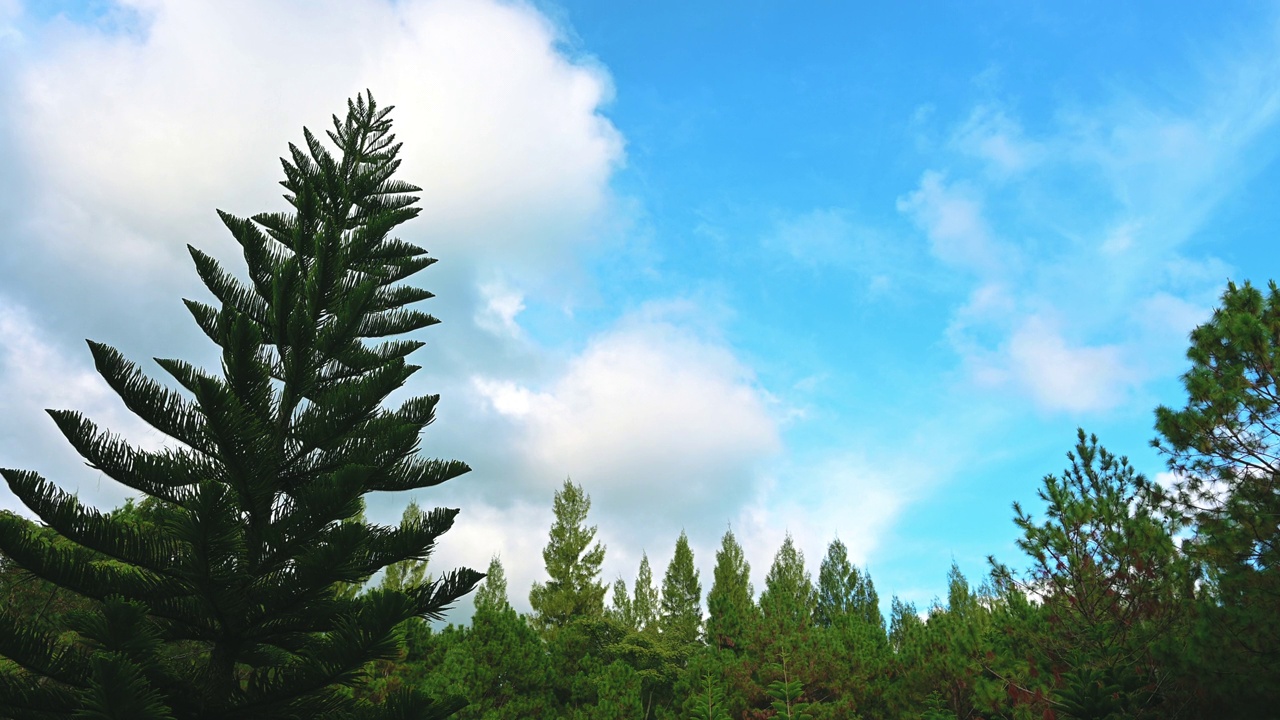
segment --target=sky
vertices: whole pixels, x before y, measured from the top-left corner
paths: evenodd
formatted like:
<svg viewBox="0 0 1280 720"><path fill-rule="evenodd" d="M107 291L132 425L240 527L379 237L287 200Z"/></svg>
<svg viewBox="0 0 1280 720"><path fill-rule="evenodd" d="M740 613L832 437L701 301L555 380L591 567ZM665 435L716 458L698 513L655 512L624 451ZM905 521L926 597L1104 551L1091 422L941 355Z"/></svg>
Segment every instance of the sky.
<svg viewBox="0 0 1280 720"><path fill-rule="evenodd" d="M513 605L526 611L528 586L541 578L553 494L568 477L588 491L606 555L603 580L633 580L643 551L660 579L681 530L687 531L706 591L721 535L731 527L745 548L757 591L785 534L792 534L814 576L829 541L840 538L886 600L894 594L923 608L944 594L952 562L976 583L988 572L987 555L1019 567L1011 502L1035 511L1042 476L1062 471L1079 426L1153 478L1166 468L1151 446L1154 407L1181 405L1188 332L1208 317L1228 280L1264 284L1276 276L1280 219L1280 7L1267 3L940 2L867 4L823 2L497 2L493 0L0 0L0 466L36 470L97 508L117 507L129 492L83 465L41 409L76 409L148 448L165 440L128 413L94 372L84 338L110 343L160 376L150 357L175 357L214 366L218 358L179 302L207 298L185 251L188 242L237 268L237 249L214 209L243 216L281 209L279 156L365 88L392 112L404 159L399 177L422 187L422 215L399 231L440 260L414 280L438 295L426 308L444 322L421 333L420 370L402 394L442 394L423 452L467 461L474 472L411 498L463 510L431 561L436 569L504 560ZM393 523L411 497L379 494L369 500L370 519ZM8 489L0 489L0 508L23 509Z"/></svg>

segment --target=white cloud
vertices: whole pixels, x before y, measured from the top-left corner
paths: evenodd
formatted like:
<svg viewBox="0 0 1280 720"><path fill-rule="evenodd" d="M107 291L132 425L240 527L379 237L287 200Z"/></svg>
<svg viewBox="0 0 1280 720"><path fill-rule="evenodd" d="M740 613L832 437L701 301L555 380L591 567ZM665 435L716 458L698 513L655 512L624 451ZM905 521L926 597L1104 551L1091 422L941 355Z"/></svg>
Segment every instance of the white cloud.
<svg viewBox="0 0 1280 720"><path fill-rule="evenodd" d="M518 339L524 339L524 333L515 318L525 309L524 294L499 280L480 284L479 289L484 304L476 313L474 320L479 327L493 334Z"/></svg>
<svg viewBox="0 0 1280 720"><path fill-rule="evenodd" d="M830 542L838 537L846 546L851 562L865 566L905 507L931 479L932 470L915 467L895 467L892 463L872 462L868 457L854 453L841 453L836 456L823 458L812 465L787 469L788 483L778 479L764 486L755 500L744 508L734 522L734 530L752 564L753 583L760 589L773 558L788 532L805 555L807 567L816 579L819 566Z"/></svg>
<svg viewBox="0 0 1280 720"><path fill-rule="evenodd" d="M980 195L974 187L964 182L949 182L943 173L931 170L924 173L916 190L898 199L897 210L908 216L927 234L933 255L947 264L975 271L984 275L996 273L1008 265L1008 249L1000 246L994 238L983 212L983 205Z"/></svg>
<svg viewBox="0 0 1280 720"><path fill-rule="evenodd" d="M777 411L755 382L750 370L723 344L701 337L686 327L640 315L593 339L542 392L516 382L493 378L476 378L475 387L495 411L519 427L523 457L532 483L549 492L567 476L586 486L603 512L628 516L649 511L660 517L659 526L678 529L681 523L708 523L709 514L724 513L749 497L759 464L780 450Z"/></svg>
<svg viewBox="0 0 1280 720"><path fill-rule="evenodd" d="M93 369L88 349L79 357L68 357L39 327L26 309L0 296L0 396L5 400L5 411L0 419L0 437L4 438L4 453L0 465L37 471L67 490L80 494L88 504L110 508L116 506L132 492L97 473L94 485L84 481L91 475L45 413L45 408L80 411L105 429L115 432L144 447L154 449L162 445L163 436L126 412L116 396ZM0 494L0 507L26 512L14 496L6 491Z"/></svg>
<svg viewBox="0 0 1280 720"><path fill-rule="evenodd" d="M61 257L87 266L165 269L193 234L223 238L213 206L246 215L264 209L262 198L275 194L276 160L304 123L317 131L345 99L368 87L385 104L396 104L397 133L404 142L402 177L424 187L422 228L433 250L476 257L504 254L555 261L556 248L581 242L608 201L607 180L622 160L622 137L598 111L613 93L608 75L595 63L565 56L560 32L533 8L520 4L454 0L230 3L184 0L159 0L138 6L147 22L141 35L114 34L61 21L41 30L38 52L27 52L14 70L19 90L4 102L14 119L20 167L40 189L33 216L49 219L37 236Z"/></svg>
<svg viewBox="0 0 1280 720"><path fill-rule="evenodd" d="M1054 325L1039 316L1030 316L1014 331L1008 342L1007 352L1013 375L1043 409L1079 412L1105 410L1123 404L1127 397L1129 387L1135 378L1121 347L1116 345L1080 346L1069 344Z"/></svg>
<svg viewBox="0 0 1280 720"><path fill-rule="evenodd" d="M967 119L953 134L952 143L963 153L984 161L997 177L1011 176L1025 171L1039 162L1044 151L1040 144L1026 137L1019 122L997 107L989 105L976 106Z"/></svg>

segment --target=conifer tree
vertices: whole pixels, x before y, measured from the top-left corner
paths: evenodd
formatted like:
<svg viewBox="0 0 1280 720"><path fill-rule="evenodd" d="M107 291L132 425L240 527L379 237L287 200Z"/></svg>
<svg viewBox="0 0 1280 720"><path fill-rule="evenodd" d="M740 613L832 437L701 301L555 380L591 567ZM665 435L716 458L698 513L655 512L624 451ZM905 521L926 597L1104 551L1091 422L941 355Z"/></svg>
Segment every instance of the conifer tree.
<svg viewBox="0 0 1280 720"><path fill-rule="evenodd" d="M392 338L436 323L433 317L407 306L432 294L399 282L434 263L422 249L389 236L394 227L418 214L413 186L392 178L399 162L388 112L367 95L355 99L327 133L337 154L309 131L283 162L289 212L259 214L248 220L221 212L222 221L242 247L250 282L244 284L202 251L190 248L199 275L218 303L186 302L200 329L223 350L220 374L177 360L156 360L182 391L152 380L114 348L90 341L97 370L130 410L174 442L160 451L136 448L75 411L50 411L55 423L89 465L154 501L156 522L146 527L86 506L32 471L0 470L13 493L65 542L51 542L18 517L0 514L0 551L32 574L96 602L93 609L75 618L70 644L0 608L0 652L23 670L0 674L0 715L15 717L255 718L440 717L457 705L434 705L414 689L395 694L381 707L363 706L343 690L369 661L397 654L397 628L409 618L436 618L483 577L472 570L449 571L433 582L345 597L337 591L397 562L425 560L459 511L439 508L397 529L353 521L367 492L427 488L467 472L466 464L419 457L420 433L432 419L438 396L414 397L391 410L381 404L418 369L405 360L422 343Z"/></svg>
<svg viewBox="0 0 1280 720"><path fill-rule="evenodd" d="M388 565L381 584L383 588L402 590L406 588L417 586L430 581L430 577L427 573L428 563L426 559L409 559ZM415 501L411 501L402 514L401 527L410 527L414 524L423 522L426 518L427 514Z"/></svg>
<svg viewBox="0 0 1280 720"><path fill-rule="evenodd" d="M708 616L706 632L709 645L720 648L740 649L747 635L748 628L753 624L757 611L754 601L754 593L750 579L750 566L742 549L732 531L728 530L722 538L722 546L717 552L712 586L707 596Z"/></svg>
<svg viewBox="0 0 1280 720"><path fill-rule="evenodd" d="M788 533L776 555L766 579L759 603L762 614L776 629L784 632L793 631L808 627L811 622L815 601L815 595L809 572L805 569L803 553L795 546L792 536Z"/></svg>
<svg viewBox="0 0 1280 720"><path fill-rule="evenodd" d="M637 630L649 632L657 632L658 628L659 597L658 590L654 584L651 567L646 553L642 553L642 559L638 570L632 605Z"/></svg>
<svg viewBox="0 0 1280 720"><path fill-rule="evenodd" d="M615 580L611 593L611 606L606 614L626 628L633 631L639 631L633 606L633 602L624 579L620 577Z"/></svg>
<svg viewBox="0 0 1280 720"><path fill-rule="evenodd" d="M529 597L537 627L544 632L555 631L577 618L599 617L603 615L606 587L598 580L605 553L605 547L597 542L592 546L598 527L585 525L591 502L581 486L567 480L554 497L554 522L543 555L550 581L543 583L534 583Z"/></svg>
<svg viewBox="0 0 1280 720"><path fill-rule="evenodd" d="M849 615L855 602L855 593L860 581L859 574L847 557L847 548L838 538L829 544L827 553L820 566L815 609L815 623L822 627L831 627L836 620Z"/></svg>
<svg viewBox="0 0 1280 720"><path fill-rule="evenodd" d="M510 607L508 596L507 582L505 576L505 571L499 556L495 554L491 559L485 579L477 589L475 597L475 605L477 612L488 610L496 612Z"/></svg>
<svg viewBox="0 0 1280 720"><path fill-rule="evenodd" d="M1036 639L1039 650L1071 677L1092 677L1095 669L1124 687L1115 696L1114 710L1128 717L1167 716L1156 688L1168 688L1170 672L1157 656L1161 642L1167 640L1181 619L1176 600L1186 587L1188 574L1173 541L1173 528L1143 493L1144 482L1124 457L1118 458L1099 445L1096 438L1079 429L1077 446L1068 455L1070 466L1059 476L1045 476L1039 495L1046 505L1046 520L1038 523L1015 502L1015 522L1024 534L1017 544L1032 561L1021 587L1038 593L1054 625L1051 632ZM951 607L972 602L952 579ZM997 576L1017 583L1009 569L993 562Z"/></svg>
<svg viewBox="0 0 1280 720"><path fill-rule="evenodd" d="M677 647L689 645L698 640L702 622L701 599L701 585L698 572L694 565L694 559L686 533L682 531L677 541L673 558L666 571L663 583L659 624L663 636L674 643Z"/></svg>
<svg viewBox="0 0 1280 720"><path fill-rule="evenodd" d="M1194 539L1182 546L1205 572L1201 638L1195 659L1207 673L1217 675L1224 666L1233 669L1216 684L1216 696L1210 701L1214 711L1246 716L1270 715L1280 702L1280 600L1280 432L1280 290L1273 280L1265 293L1249 283L1229 284L1210 320L1193 330L1187 356L1192 366L1182 379L1188 401L1182 409L1159 407L1156 412L1156 428L1161 437L1153 443L1165 456L1177 482L1169 490L1151 482L1147 489L1163 496L1164 506L1193 527Z"/></svg>

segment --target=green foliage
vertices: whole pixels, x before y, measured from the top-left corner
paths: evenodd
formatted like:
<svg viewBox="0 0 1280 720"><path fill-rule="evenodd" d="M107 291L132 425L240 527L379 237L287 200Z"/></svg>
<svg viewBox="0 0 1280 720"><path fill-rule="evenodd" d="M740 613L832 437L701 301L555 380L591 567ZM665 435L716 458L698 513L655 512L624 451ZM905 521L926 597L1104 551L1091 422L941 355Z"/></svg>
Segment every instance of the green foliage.
<svg viewBox="0 0 1280 720"><path fill-rule="evenodd" d="M475 597L475 606L477 613L484 612L500 612L509 608L507 583L503 566L499 557L495 554L491 559L485 579L477 589Z"/></svg>
<svg viewBox="0 0 1280 720"><path fill-rule="evenodd" d="M354 700L348 691L369 661L397 656L401 625L411 618L437 618L483 576L471 570L450 571L436 581L344 597L336 588L362 583L383 567L426 558L459 511L437 508L396 529L352 522L368 492L415 490L467 473L466 464L418 457L420 434L433 417L438 396L412 398L392 410L381 404L418 369L405 361L421 342L391 339L438 321L408 306L432 294L399 282L434 263L422 249L389 236L393 228L417 215L415 187L391 178L400 163L387 109L362 95L327 133L336 155L308 130L283 162L289 212L220 217L244 251L247 285L208 255L190 248L198 273L219 304L185 302L200 329L222 349L221 375L178 360L157 360L182 390L156 383L112 347L90 342L97 370L130 410L174 442L158 452L136 448L74 411L50 411L55 424L90 465L155 502L154 524L93 510L31 471L0 469L10 488L55 534L55 538L12 515L0 515L0 552L26 572L92 601L64 637L8 608L0 609L0 653L25 669L0 680L0 703L14 716L41 717L71 709L97 716L236 718L325 717L443 717L456 703L435 704L414 689L387 698L380 708Z"/></svg>
<svg viewBox="0 0 1280 720"><path fill-rule="evenodd" d="M1187 356L1192 366L1183 378L1188 403L1181 410L1161 406L1156 412L1156 427L1161 437L1152 443L1165 455L1177 481L1169 488L1152 485L1167 510L1192 526L1195 537L1183 546L1205 574L1189 672L1214 674L1219 677L1205 707L1246 717L1270 714L1280 702L1280 597L1280 471L1280 392L1277 388L1277 363L1280 359L1280 292L1273 280L1265 293L1246 282L1242 287L1230 282L1210 320L1193 331Z"/></svg>
<svg viewBox="0 0 1280 720"><path fill-rule="evenodd" d="M658 631L659 593L654 583L651 567L646 554L642 553L642 558L638 570L632 605L634 620L632 624L636 629L655 633Z"/></svg>
<svg viewBox="0 0 1280 720"><path fill-rule="evenodd" d="M750 579L750 566L732 531L728 530L723 537L721 547L717 552L712 586L707 596L708 614L706 636L709 643L716 647L734 650L743 649L749 628L755 623L758 610L754 602L754 592Z"/></svg>
<svg viewBox="0 0 1280 720"><path fill-rule="evenodd" d="M427 659L420 661L426 686L438 694L458 694L470 702L457 716L459 720L520 720L533 717L552 717L558 704L552 692L552 665L538 632L508 606L495 607L487 601L483 607L478 607L470 628L456 630L440 643L444 655L436 664Z"/></svg>
<svg viewBox="0 0 1280 720"><path fill-rule="evenodd" d="M1189 603L1179 601L1186 585L1187 569L1174 544L1170 523L1157 512L1142 489L1146 485L1124 458L1116 458L1080 429L1075 451L1067 454L1072 464L1061 476L1047 475L1039 497L1046 503L1046 522L1037 523L1015 503L1016 523L1024 534L1017 544L1033 560L1024 587L1040 594L1051 626L1049 632L1033 639L1039 652L1077 677L1096 678L1100 674L1120 684L1123 700L1119 704L1129 716L1166 716L1158 694L1171 672L1158 656L1163 643L1176 641L1175 632ZM1008 576L1010 571L996 563L996 573Z"/></svg>
<svg viewBox="0 0 1280 720"><path fill-rule="evenodd" d="M426 573L428 564L426 559L409 558L392 564L387 567L380 586L385 589L402 590L430 583L432 578ZM418 506L416 502L411 501L403 512L400 527L408 528L425 523L428 514Z"/></svg>
<svg viewBox="0 0 1280 720"><path fill-rule="evenodd" d="M598 698L589 715L593 720L634 720L643 716L644 710L641 694L642 681L638 672L623 660L615 660L599 673L596 680Z"/></svg>
<svg viewBox="0 0 1280 720"><path fill-rule="evenodd" d="M702 624L701 601L701 585L686 534L682 531L678 539L673 557L664 576L659 619L659 627L665 639L676 646L690 645L698 641Z"/></svg>
<svg viewBox="0 0 1280 720"><path fill-rule="evenodd" d="M615 580L611 590L611 605L606 611L606 616L618 622L622 625L634 631L640 630L634 610L633 602L624 579L620 577Z"/></svg>
<svg viewBox="0 0 1280 720"><path fill-rule="evenodd" d="M788 657L784 653L773 667L779 677L768 685L767 694L772 700L771 705L775 712L777 717L787 720L812 720L813 716L808 710L811 703L800 700L804 694L804 684L791 670L788 666Z"/></svg>
<svg viewBox="0 0 1280 720"><path fill-rule="evenodd" d="M822 627L830 627L846 617L854 617L872 628L879 628L880 637L884 636L884 619L879 607L879 598L869 574L859 571L848 559L846 546L837 538L831 542L820 567L815 606L815 622Z"/></svg>
<svg viewBox="0 0 1280 720"><path fill-rule="evenodd" d="M704 673L696 686L695 692L690 693L689 701L686 706L686 711L692 720L730 720L731 716L726 706L725 694L718 679L711 673Z"/></svg>
<svg viewBox="0 0 1280 720"><path fill-rule="evenodd" d="M790 633L808 627L812 620L815 601L815 593L809 572L805 569L803 553L796 547L789 532L775 557L765 581L765 586L759 601L760 610L767 625L778 634Z"/></svg>
<svg viewBox="0 0 1280 720"><path fill-rule="evenodd" d="M578 617L599 617L603 615L603 599L607 588L598 580L606 549L599 543L592 544L597 532L597 527L584 525L592 502L581 486L567 480L554 497L554 520L543 556L550 579L547 583L535 583L530 593L530 603L534 611L534 624L545 633L561 629Z"/></svg>

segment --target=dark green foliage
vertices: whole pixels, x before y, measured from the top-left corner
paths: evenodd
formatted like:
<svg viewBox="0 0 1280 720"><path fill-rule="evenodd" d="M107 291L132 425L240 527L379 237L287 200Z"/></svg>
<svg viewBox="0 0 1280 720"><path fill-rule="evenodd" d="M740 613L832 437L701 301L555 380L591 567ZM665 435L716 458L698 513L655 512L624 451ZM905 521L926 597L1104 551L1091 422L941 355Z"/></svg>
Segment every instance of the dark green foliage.
<svg viewBox="0 0 1280 720"><path fill-rule="evenodd" d="M760 597L759 606L766 626L778 635L789 634L808 627L812 622L815 603L815 593L809 572L805 569L803 553L796 547L792 538L788 533L772 564L765 581L765 587Z"/></svg>
<svg viewBox="0 0 1280 720"><path fill-rule="evenodd" d="M1280 612L1280 512L1280 389L1276 383L1280 353L1280 290L1273 281L1265 294L1246 282L1242 287L1230 282L1211 319L1193 331L1187 356L1193 365L1183 378L1188 403L1181 409L1161 407L1156 410L1156 427L1161 437L1153 444L1166 455L1177 480L1172 488L1152 487L1169 511L1192 526L1195 537L1183 546L1205 575L1191 657L1192 672L1218 677L1207 703L1215 711L1247 716L1271 715L1280 703Z"/></svg>
<svg viewBox="0 0 1280 720"><path fill-rule="evenodd" d="M468 700L468 705L457 714L458 720L520 720L524 718L551 716L558 703L551 691L552 667L539 634L508 605L495 606L486 600L483 607L478 607L470 629L457 629L438 642L443 655L437 662L425 657L421 662L426 687L440 695L460 695Z"/></svg>
<svg viewBox="0 0 1280 720"><path fill-rule="evenodd" d="M726 706L725 694L718 679L711 673L706 673L700 679L690 696L686 707L689 717L693 720L730 720L729 712Z"/></svg>
<svg viewBox="0 0 1280 720"><path fill-rule="evenodd" d="M879 599L869 574L858 570L848 559L846 546L838 539L831 542L820 567L815 606L815 623L827 629L846 618L853 618L873 628L879 628L880 636L884 636L884 620L879 607Z"/></svg>
<svg viewBox="0 0 1280 720"><path fill-rule="evenodd" d="M686 534L682 531L678 539L673 558L665 573L662 591L659 626L664 638L675 646L690 645L698 641L701 631L702 618L701 607L701 585Z"/></svg>
<svg viewBox="0 0 1280 720"><path fill-rule="evenodd" d="M591 499L580 486L566 480L561 490L554 494L554 510L555 518L543 556L550 579L545 583L535 583L530 593L530 603L535 613L534 620L537 627L545 633L552 633L580 617L599 617L603 615L605 587L598 579L606 548L597 542L592 545L597 529L585 525Z"/></svg>
<svg viewBox="0 0 1280 720"><path fill-rule="evenodd" d="M198 273L218 303L186 302L199 327L223 350L220 375L177 360L156 360L182 391L157 383L110 346L89 343L98 371L131 411L174 441L159 452L135 448L75 411L50 411L57 426L90 466L150 498L151 522L90 509L32 471L0 470L12 491L51 529L50 534L12 515L0 514L0 549L10 562L90 603L58 633L41 619L29 620L15 607L0 609L0 653L26 670L4 674L0 687L0 714L34 718L74 708L85 717L227 718L442 717L457 704L434 705L416 689L393 695L377 708L343 689L357 682L368 662L397 656L401 625L412 618L437 618L483 576L470 570L450 571L437 580L349 596L337 592L392 564L425 560L458 511L434 509L397 528L354 522L366 493L427 488L467 472L466 464L418 457L419 435L433 417L437 396L412 398L392 410L381 404L417 370L404 359L421 343L389 338L434 324L435 318L407 306L431 294L399 282L433 263L423 250L388 235L397 225L417 215L415 187L391 178L399 163L387 109L360 96L328 133L335 156L310 131L283 163L290 212L261 214L245 220L222 212L221 219L243 249L250 283L243 284L202 251L190 248Z"/></svg>
<svg viewBox="0 0 1280 720"><path fill-rule="evenodd" d="M621 660L614 660L597 677L597 701L587 715L593 720L633 720L643 716L644 710L641 694L642 684L640 675L633 667Z"/></svg>
<svg viewBox="0 0 1280 720"><path fill-rule="evenodd" d="M778 718L786 720L812 720L813 715L808 712L811 703L802 701L804 693L804 683L788 665L788 657L784 654L772 668L777 678L768 684L767 694L772 701L771 705Z"/></svg>
<svg viewBox="0 0 1280 720"><path fill-rule="evenodd" d="M1070 466L1061 476L1047 476L1039 496L1045 501L1047 520L1039 525L1015 503L1016 522L1024 534L1018 545L1033 560L1024 587L1041 595L1050 625L1049 632L1033 639L1038 651L1080 688L1092 687L1098 677L1118 685L1115 712L1136 716L1168 717L1172 713L1162 705L1162 688L1167 686L1171 671L1158 655L1168 643L1178 642L1175 632L1189 607L1190 590L1187 567L1174 546L1170 523L1157 513L1142 490L1143 481L1124 459L1114 457L1081 430ZM1010 571L996 564L996 573L1007 576Z"/></svg>
<svg viewBox="0 0 1280 720"><path fill-rule="evenodd" d="M707 596L708 612L706 635L709 644L719 648L734 650L743 649L749 628L755 624L758 610L754 602L754 592L750 579L750 566L732 531L728 530L723 537L721 548L717 553L712 586Z"/></svg>

